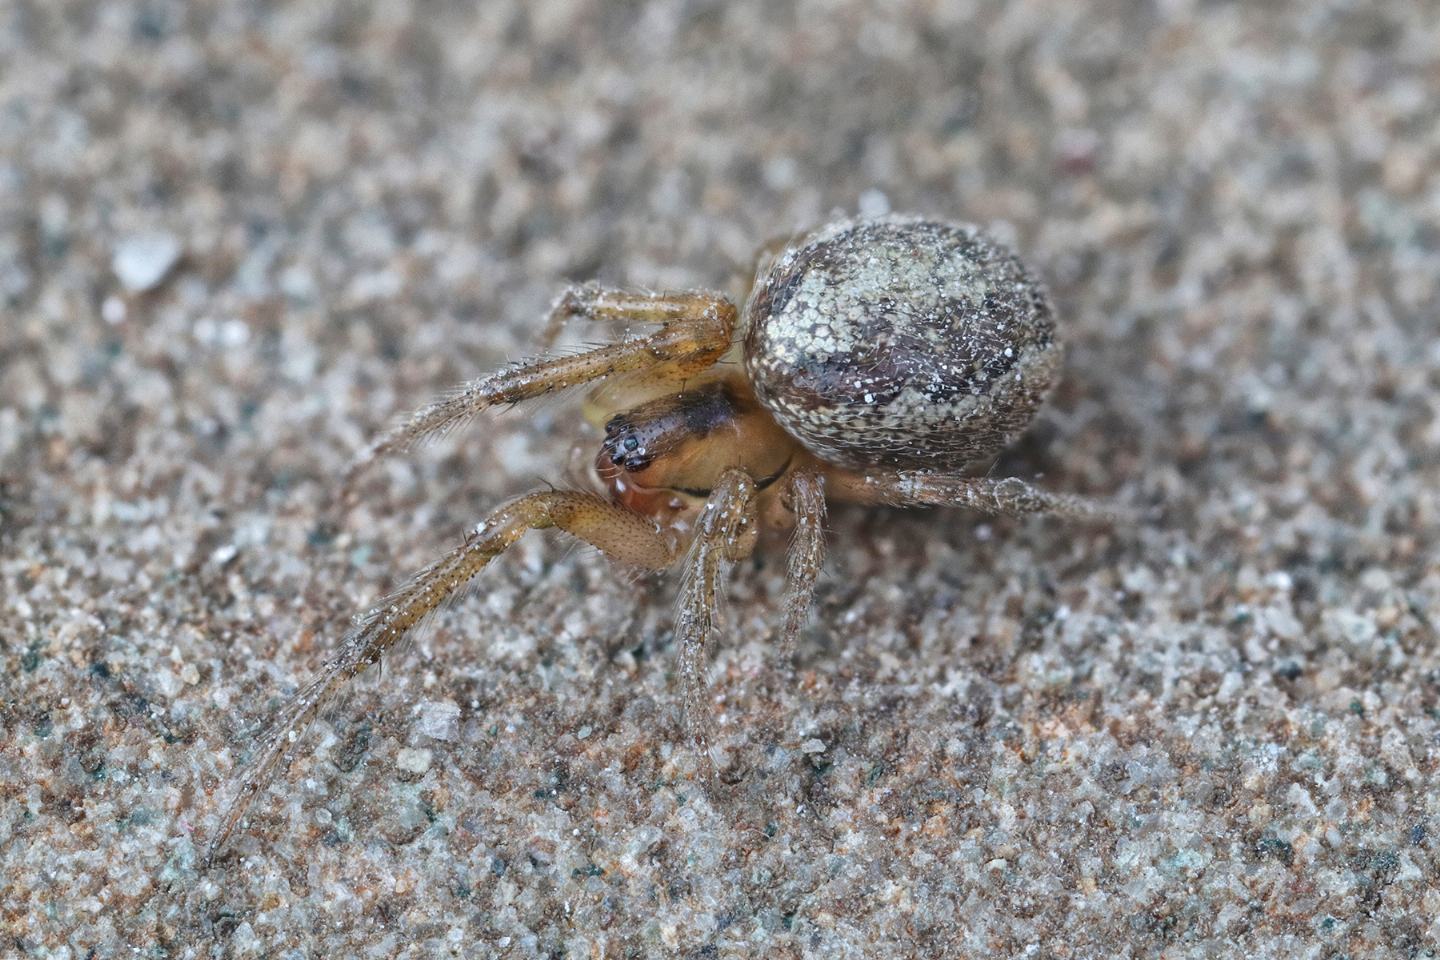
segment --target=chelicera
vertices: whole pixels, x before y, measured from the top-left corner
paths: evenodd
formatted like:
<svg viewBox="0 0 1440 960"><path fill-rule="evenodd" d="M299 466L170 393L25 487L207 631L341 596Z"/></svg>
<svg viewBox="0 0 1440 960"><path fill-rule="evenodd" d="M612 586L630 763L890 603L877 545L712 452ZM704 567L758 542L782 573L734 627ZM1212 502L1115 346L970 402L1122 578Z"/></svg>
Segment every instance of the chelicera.
<svg viewBox="0 0 1440 960"><path fill-rule="evenodd" d="M743 307L712 291L659 293L586 285L569 290L556 302L543 339L550 344L568 321L632 325L618 340L587 352L525 361L473 381L423 408L372 444L347 474L347 487L368 464L456 426L494 405L518 403L563 389L590 384L586 415L605 432L595 464L595 490L538 490L497 508L459 545L355 620L334 658L276 716L210 844L214 855L290 745L328 701L529 530L555 528L592 545L621 565L657 570L679 565L684 572L675 627L689 723L702 747L707 741L704 668L726 566L751 554L761 527L792 528L780 638L783 655L791 654L821 568L827 502L968 508L999 514L1053 513L1072 518L1108 518L1113 510L1082 498L1043 491L1017 479L974 476L974 467L995 455L1029 423L1051 386L1062 355L1045 289L1015 255L976 227L922 219L891 217L834 222L763 258Z"/></svg>

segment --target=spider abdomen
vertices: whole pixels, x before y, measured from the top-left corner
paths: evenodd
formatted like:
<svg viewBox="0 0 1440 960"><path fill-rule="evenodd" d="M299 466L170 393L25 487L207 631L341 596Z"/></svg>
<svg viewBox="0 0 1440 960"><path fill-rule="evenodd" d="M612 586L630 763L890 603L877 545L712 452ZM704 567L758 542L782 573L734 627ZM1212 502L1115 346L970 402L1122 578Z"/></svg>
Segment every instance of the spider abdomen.
<svg viewBox="0 0 1440 960"><path fill-rule="evenodd" d="M1047 393L1061 354L1044 288L1009 250L974 227L919 219L887 218L837 223L808 235L761 272L747 303L746 367L756 395L786 430L822 460L842 466L954 468L995 454L1026 426Z"/></svg>

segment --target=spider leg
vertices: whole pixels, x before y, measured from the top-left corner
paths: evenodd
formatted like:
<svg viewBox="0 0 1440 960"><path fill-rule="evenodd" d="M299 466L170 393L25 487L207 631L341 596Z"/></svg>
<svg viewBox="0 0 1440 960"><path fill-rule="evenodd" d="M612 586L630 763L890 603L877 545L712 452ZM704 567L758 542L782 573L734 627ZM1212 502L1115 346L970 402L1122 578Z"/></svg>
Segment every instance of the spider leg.
<svg viewBox="0 0 1440 960"><path fill-rule="evenodd" d="M407 450L423 439L448 431L493 405L518 402L615 375L648 370L675 376L690 376L712 366L728 351L737 313L735 306L721 295L708 293L646 294L598 290L588 299L577 294L577 302L589 315L660 324L660 329L647 336L626 339L570 356L546 357L521 361L495 373L470 381L423 407L371 443L347 469L341 488L347 492L366 466L393 452ZM563 296L557 310L567 302Z"/></svg>
<svg viewBox="0 0 1440 960"><path fill-rule="evenodd" d="M570 286L554 301L539 338L540 347L546 351L552 348L571 321L581 319L592 322L665 323L704 315L716 302L724 299L721 295L706 291L690 291L658 293L641 289L608 287L593 282Z"/></svg>
<svg viewBox="0 0 1440 960"><path fill-rule="evenodd" d="M535 492L499 507L473 530L463 544L423 569L404 586L355 619L335 655L308 684L283 707L261 739L255 755L207 848L206 863L213 860L281 759L290 760L290 749L321 710L333 700L353 677L378 660L527 531L555 527L594 546L613 559L634 566L660 570L673 564L677 547L650 520L615 505L594 494L566 491Z"/></svg>
<svg viewBox="0 0 1440 960"><path fill-rule="evenodd" d="M742 470L733 467L723 474L713 488L698 520L685 565L685 577L677 600L676 637L679 650L679 666L685 689L685 708L687 724L701 753L708 753L712 718L706 703L706 671L708 643L715 629L721 594L720 578L731 562L748 556L753 549L758 532L755 504L756 487L752 478Z"/></svg>
<svg viewBox="0 0 1440 960"><path fill-rule="evenodd" d="M787 559L787 584L784 602L784 618L782 630L782 658L787 664L793 657L799 632L807 618L814 590L824 560L824 527L826 515L825 482L823 474L812 469L801 469L792 473L787 482L787 496L796 524Z"/></svg>
<svg viewBox="0 0 1440 960"><path fill-rule="evenodd" d="M891 472L859 473L833 472L829 479L836 498L853 502L881 504L893 506L957 506L997 515L1020 516L1046 512L1072 521L1121 522L1135 519L1133 512L1122 506L1068 494L1044 491L1016 478L971 477L926 470L902 470Z"/></svg>

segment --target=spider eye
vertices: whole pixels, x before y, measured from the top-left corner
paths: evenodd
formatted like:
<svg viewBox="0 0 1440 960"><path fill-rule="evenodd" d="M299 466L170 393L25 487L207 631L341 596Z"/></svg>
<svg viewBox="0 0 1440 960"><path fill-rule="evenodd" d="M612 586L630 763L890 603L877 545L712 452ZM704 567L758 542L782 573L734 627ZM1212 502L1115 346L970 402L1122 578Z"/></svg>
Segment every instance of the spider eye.
<svg viewBox="0 0 1440 960"><path fill-rule="evenodd" d="M606 425L606 435L602 448L602 455L613 464L629 472L637 472L648 467L653 458L648 448L650 444L642 442L639 435L641 427L622 416L615 416Z"/></svg>

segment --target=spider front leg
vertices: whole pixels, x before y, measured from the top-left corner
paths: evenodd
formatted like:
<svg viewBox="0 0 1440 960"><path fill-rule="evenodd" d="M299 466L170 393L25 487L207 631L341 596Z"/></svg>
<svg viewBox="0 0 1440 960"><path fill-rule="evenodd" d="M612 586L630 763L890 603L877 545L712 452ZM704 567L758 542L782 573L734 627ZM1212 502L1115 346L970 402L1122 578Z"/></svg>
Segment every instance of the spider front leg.
<svg viewBox="0 0 1440 960"><path fill-rule="evenodd" d="M208 847L206 862L213 860L260 789L267 784L274 768L316 716L352 679L410 633L492 561L528 531L554 527L591 544L617 562L649 569L662 569L672 565L677 553L674 543L651 521L587 492L547 491L528 494L497 509L471 532L463 544L418 573L411 581L358 617L340 645L340 650L308 685L284 706L260 741L259 749L229 804Z"/></svg>
<svg viewBox="0 0 1440 960"><path fill-rule="evenodd" d="M713 721L706 699L706 673L708 642L715 628L721 593L720 579L731 562L750 556L758 535L755 481L744 471L738 468L725 471L712 489L698 520L685 565L684 578L677 602L676 632L680 670L685 689L686 719L698 748L707 755Z"/></svg>
<svg viewBox="0 0 1440 960"><path fill-rule="evenodd" d="M664 323L704 316L723 296L707 291L687 291L658 293L646 290L606 287L596 283L586 283L569 287L555 300L539 338L541 348L547 350L552 348L572 320L579 319L602 323Z"/></svg>
<svg viewBox="0 0 1440 960"><path fill-rule="evenodd" d="M647 336L624 340L571 356L540 358L520 362L493 374L473 380L414 412L409 418L376 439L348 468L342 482L342 491L349 491L361 472L371 463L395 451L405 451L423 439L448 431L493 405L518 402L620 374L649 370L681 378L712 367L728 350L737 315L736 306L720 294L697 292L674 294L628 293L595 289L592 295L576 293L574 309L594 316L661 324L659 330ZM564 297L555 310L569 309Z"/></svg>

